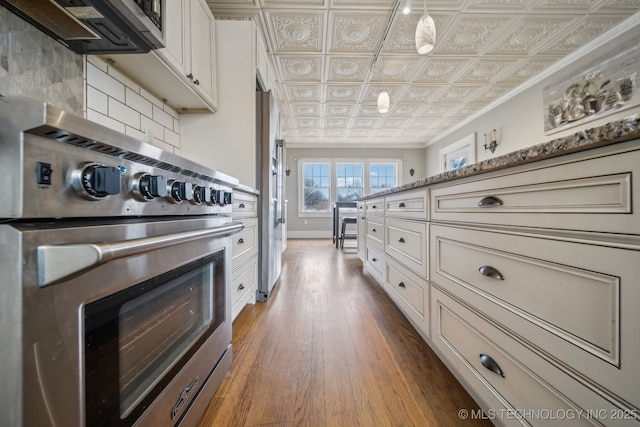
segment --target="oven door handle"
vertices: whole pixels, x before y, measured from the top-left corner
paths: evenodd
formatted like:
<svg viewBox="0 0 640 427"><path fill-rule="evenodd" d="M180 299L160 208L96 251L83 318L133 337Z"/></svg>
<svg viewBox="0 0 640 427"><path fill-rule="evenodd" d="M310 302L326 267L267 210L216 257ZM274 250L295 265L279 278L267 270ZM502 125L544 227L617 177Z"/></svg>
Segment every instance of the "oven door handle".
<svg viewBox="0 0 640 427"><path fill-rule="evenodd" d="M38 285L42 287L50 285L70 276L116 259L123 258L142 253L179 244L207 238L225 237L238 232L245 228L243 223L232 223L228 225L207 229L183 232L111 243L96 243L57 245L42 245L37 248L38 268Z"/></svg>

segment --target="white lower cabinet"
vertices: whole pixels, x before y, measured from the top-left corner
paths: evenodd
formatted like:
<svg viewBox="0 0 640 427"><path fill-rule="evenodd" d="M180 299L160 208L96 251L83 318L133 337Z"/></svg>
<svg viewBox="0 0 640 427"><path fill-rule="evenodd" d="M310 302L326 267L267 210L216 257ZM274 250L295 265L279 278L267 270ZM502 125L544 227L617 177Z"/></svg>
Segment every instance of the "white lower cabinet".
<svg viewBox="0 0 640 427"><path fill-rule="evenodd" d="M525 425L592 426L603 422L607 425L629 425L630 419L615 420L616 415L622 416L623 412L602 397L571 377L544 358L528 349L515 339L502 331L493 324L492 319L486 318L434 286L432 290L431 309L434 322L433 345L444 358L448 365L486 406L485 415L496 423L511 426Z"/></svg>
<svg viewBox="0 0 640 427"><path fill-rule="evenodd" d="M636 140L476 175L391 193L385 197L385 215L366 222L366 267L416 328L460 380L495 424L535 426L557 425L640 426L640 233L637 204L640 199L640 146ZM380 198L365 200L366 208L379 213ZM378 260L382 247L385 257L381 264L372 260ZM384 236L379 236L378 228L384 222Z"/></svg>
<svg viewBox="0 0 640 427"><path fill-rule="evenodd" d="M235 191L232 212L233 221L242 222L245 226L243 230L231 236L232 242L232 283L230 291L232 296L232 319L237 316L247 304L252 304L256 302L258 267L258 259L257 198L256 194L239 191Z"/></svg>

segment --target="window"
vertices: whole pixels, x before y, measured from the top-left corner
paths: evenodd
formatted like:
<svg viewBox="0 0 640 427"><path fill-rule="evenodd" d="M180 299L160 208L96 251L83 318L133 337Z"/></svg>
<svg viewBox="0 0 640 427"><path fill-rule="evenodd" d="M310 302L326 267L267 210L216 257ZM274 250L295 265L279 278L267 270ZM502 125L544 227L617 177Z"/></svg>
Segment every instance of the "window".
<svg viewBox="0 0 640 427"><path fill-rule="evenodd" d="M402 160L393 158L344 158L308 157L306 158L296 159L299 181L297 186L298 194L298 215L302 217L330 217L332 213L333 202L354 202L361 197L398 186L402 175Z"/></svg>
<svg viewBox="0 0 640 427"><path fill-rule="evenodd" d="M304 195L303 200L303 212L330 212L330 191L331 187L330 182L330 163L302 163L303 177L303 191Z"/></svg>
<svg viewBox="0 0 640 427"><path fill-rule="evenodd" d="M336 166L336 181L337 195L336 200L339 202L352 202L363 196L363 164L337 163Z"/></svg>
<svg viewBox="0 0 640 427"><path fill-rule="evenodd" d="M391 188L396 187L396 164L386 163L388 164L376 163L370 164L369 173L370 192L371 194Z"/></svg>

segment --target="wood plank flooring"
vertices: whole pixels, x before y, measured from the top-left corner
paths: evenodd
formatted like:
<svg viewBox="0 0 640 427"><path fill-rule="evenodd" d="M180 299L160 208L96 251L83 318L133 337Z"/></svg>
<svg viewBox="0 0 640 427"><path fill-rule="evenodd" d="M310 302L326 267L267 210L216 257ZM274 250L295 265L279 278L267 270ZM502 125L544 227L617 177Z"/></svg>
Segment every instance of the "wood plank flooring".
<svg viewBox="0 0 640 427"><path fill-rule="evenodd" d="M285 252L281 278L268 301L247 306L233 323L233 363L200 422L199 427L280 426L376 426L458 426L491 425L488 421L462 420L457 416L460 409L478 409L476 404L372 278L362 272L362 264L353 250L336 250L330 240L313 240L291 239Z"/></svg>

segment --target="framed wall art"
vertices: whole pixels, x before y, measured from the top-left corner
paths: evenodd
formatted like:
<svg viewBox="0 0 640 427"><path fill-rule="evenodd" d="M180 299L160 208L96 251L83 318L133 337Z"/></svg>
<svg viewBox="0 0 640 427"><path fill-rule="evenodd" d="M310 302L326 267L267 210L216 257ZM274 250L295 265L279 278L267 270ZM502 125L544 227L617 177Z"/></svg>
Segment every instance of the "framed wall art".
<svg viewBox="0 0 640 427"><path fill-rule="evenodd" d="M640 43L634 40L599 58L571 76L558 82L543 88L544 116L544 132L548 135L584 124L590 121L640 104L640 92L637 88L638 80L640 76Z"/></svg>
<svg viewBox="0 0 640 427"><path fill-rule="evenodd" d="M475 133L473 133L443 148L439 152L439 156L440 172L444 172L456 169L475 163L476 146Z"/></svg>

